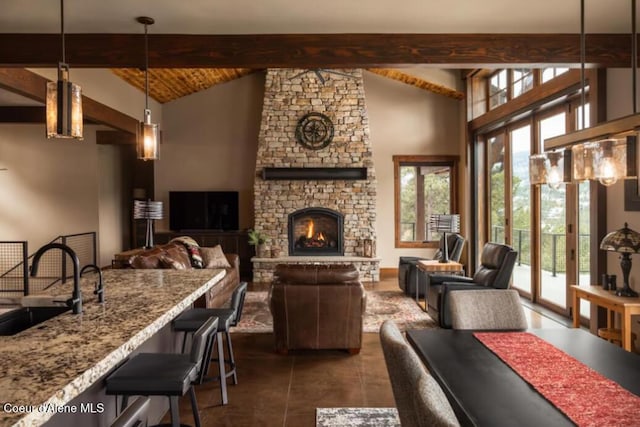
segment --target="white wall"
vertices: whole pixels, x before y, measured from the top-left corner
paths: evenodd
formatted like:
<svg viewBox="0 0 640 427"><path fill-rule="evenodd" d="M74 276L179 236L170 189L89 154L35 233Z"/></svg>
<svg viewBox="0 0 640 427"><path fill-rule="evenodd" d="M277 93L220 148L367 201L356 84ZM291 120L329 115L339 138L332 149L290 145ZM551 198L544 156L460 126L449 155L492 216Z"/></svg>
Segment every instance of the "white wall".
<svg viewBox="0 0 640 427"><path fill-rule="evenodd" d="M168 212L169 204L168 191L230 190L239 191L240 211L239 225L241 229L253 227L253 181L264 90L264 73L255 73L164 104L162 128L164 132L160 158L155 165L155 199L163 201L165 208L165 219L157 222L157 230L169 229Z"/></svg>
<svg viewBox="0 0 640 427"><path fill-rule="evenodd" d="M377 233L377 256L382 258L381 268L397 268L399 256L431 256L434 250L424 249L395 248L394 207L394 178L393 155L460 155L460 164L461 178L464 165L462 154L464 145L461 123L464 111L463 102L422 90L409 85L370 73L364 72L366 106L368 110L370 123L370 138L373 148L373 154L378 184ZM462 206L465 198L462 193L460 201Z"/></svg>
<svg viewBox="0 0 640 427"><path fill-rule="evenodd" d="M66 140L46 140L44 124L0 124L0 168L7 167L9 171L0 171L0 240L28 240L30 254L59 235L94 231L98 232L98 264L102 266L110 265L113 254L129 247L127 242L123 242L123 231L127 220L123 215L129 195L123 195L123 182L130 173L124 169L123 151L132 147L96 146L95 130L106 128L84 125L84 141ZM142 118L144 104L144 95L107 70L71 69L71 80L83 87L83 94L133 117ZM161 105L150 99L154 120L161 121L162 113ZM56 69L38 69L33 71L50 79L56 79Z"/></svg>
<svg viewBox="0 0 640 427"><path fill-rule="evenodd" d="M43 244L47 243L58 235L94 231L98 230L98 209L97 196L99 187L98 160L94 136L94 132L85 131L86 138L84 142L65 140L47 140L45 136L44 125L6 125L0 125L0 167L5 167L9 170L0 173L0 240L28 240L31 254Z"/></svg>
<svg viewBox="0 0 640 427"><path fill-rule="evenodd" d="M607 119L609 120L628 115L633 113L631 73L630 69L607 69ZM622 180L608 188L607 193L607 231L613 231L623 227L626 221L630 228L640 232L640 211L624 211L624 185ZM619 254L614 253L607 253L607 272L618 275L618 284L622 283L622 274L620 268ZM640 257L632 255L632 269L630 275L630 286L637 291L640 291ZM640 101L640 92L637 97Z"/></svg>

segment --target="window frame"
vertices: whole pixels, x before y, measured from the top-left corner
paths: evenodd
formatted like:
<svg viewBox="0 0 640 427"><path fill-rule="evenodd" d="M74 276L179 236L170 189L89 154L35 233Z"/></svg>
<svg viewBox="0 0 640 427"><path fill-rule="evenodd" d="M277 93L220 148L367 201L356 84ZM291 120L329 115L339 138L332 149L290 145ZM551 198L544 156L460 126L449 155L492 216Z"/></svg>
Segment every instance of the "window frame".
<svg viewBox="0 0 640 427"><path fill-rule="evenodd" d="M460 157L456 155L392 155L394 166L394 207L395 241L395 248L436 248L440 245L438 241L403 241L400 239L401 235L400 194L400 167L405 166L446 166L451 168L450 177L450 207L451 213L458 213L459 200L458 182L459 165Z"/></svg>
<svg viewBox="0 0 640 427"><path fill-rule="evenodd" d="M485 81L486 99L487 104L486 107L486 111L490 111L501 106L508 102L511 98L511 82L512 78L511 73L508 69L499 69L488 75ZM499 76L503 72L505 72L506 83L505 88L501 89L492 95L491 92L491 81L493 77ZM500 94L505 93L505 100L503 103L499 103L492 107L491 102L492 98Z"/></svg>

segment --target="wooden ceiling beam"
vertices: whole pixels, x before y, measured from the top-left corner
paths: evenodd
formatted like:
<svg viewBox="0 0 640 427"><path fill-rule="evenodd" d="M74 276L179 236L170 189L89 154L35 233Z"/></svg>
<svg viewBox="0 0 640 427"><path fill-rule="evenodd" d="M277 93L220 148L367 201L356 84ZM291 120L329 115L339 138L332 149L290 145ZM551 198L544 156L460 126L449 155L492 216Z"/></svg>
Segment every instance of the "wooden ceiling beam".
<svg viewBox="0 0 640 427"><path fill-rule="evenodd" d="M276 34L254 35L203 35L153 34L149 36L149 63L152 68L357 68L410 66L420 64L473 67L545 65L576 66L580 64L579 34ZM66 34L66 58L71 67L102 68L127 68L144 66L144 36L140 34ZM57 64L61 56L60 37L56 34L0 34L0 67L51 67ZM631 36L626 34L587 34L586 39L586 64L597 67L628 67L631 63Z"/></svg>
<svg viewBox="0 0 640 427"><path fill-rule="evenodd" d="M46 114L45 107L37 106L0 106L0 123L45 123Z"/></svg>
<svg viewBox="0 0 640 427"><path fill-rule="evenodd" d="M96 133L96 143L104 145L136 145L136 135L126 132L119 131L115 131L97 130Z"/></svg>
<svg viewBox="0 0 640 427"><path fill-rule="evenodd" d="M49 80L35 73L24 69L6 68L0 68L0 88L7 90L37 101L45 104L46 88L46 84ZM103 124L118 130L128 132L134 135L136 134L139 121L108 106L83 95L83 114L86 120L96 123Z"/></svg>

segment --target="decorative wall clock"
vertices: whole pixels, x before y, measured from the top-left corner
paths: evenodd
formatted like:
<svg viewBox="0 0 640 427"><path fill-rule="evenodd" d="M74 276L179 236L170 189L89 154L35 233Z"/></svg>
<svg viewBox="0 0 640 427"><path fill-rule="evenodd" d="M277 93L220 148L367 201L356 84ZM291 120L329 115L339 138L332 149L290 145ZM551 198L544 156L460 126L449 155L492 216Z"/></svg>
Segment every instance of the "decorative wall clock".
<svg viewBox="0 0 640 427"><path fill-rule="evenodd" d="M311 150L319 150L329 145L333 139L334 133L334 129L333 124L329 117L323 114L315 112L311 112L303 116L298 122L295 133L296 139L299 144Z"/></svg>

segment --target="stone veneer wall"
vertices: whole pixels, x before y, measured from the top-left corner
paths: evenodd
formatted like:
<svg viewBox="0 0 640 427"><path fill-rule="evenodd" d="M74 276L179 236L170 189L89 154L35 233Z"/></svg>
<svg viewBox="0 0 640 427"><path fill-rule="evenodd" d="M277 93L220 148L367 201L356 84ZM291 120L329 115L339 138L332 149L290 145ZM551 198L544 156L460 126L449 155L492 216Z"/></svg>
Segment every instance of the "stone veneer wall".
<svg viewBox="0 0 640 427"><path fill-rule="evenodd" d="M376 197L376 183L371 144L369 140L369 124L366 109L362 70L335 70L348 76L331 73L323 70L319 71L325 80L323 85L312 70L299 76L304 70L296 69L269 69L266 76L264 100L254 183L255 229L262 231L269 237L268 245L279 249L283 256L288 256L287 214L299 209L309 207L326 207L344 213L345 256L361 256L363 238L375 241ZM264 167L367 167L367 180L262 180L261 174ZM295 130L299 119L310 111L326 114L334 124L334 137L331 145L319 150L310 150L298 144L295 138ZM264 274L254 266L254 281L268 280L269 273ZM362 274L369 278L378 276L377 263L373 273L369 266ZM365 266L371 263L360 263Z"/></svg>

